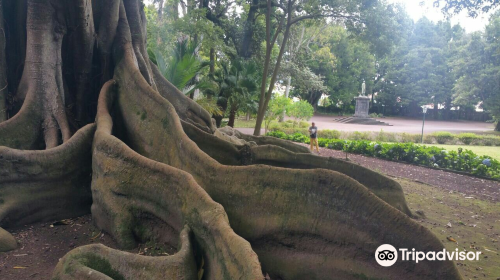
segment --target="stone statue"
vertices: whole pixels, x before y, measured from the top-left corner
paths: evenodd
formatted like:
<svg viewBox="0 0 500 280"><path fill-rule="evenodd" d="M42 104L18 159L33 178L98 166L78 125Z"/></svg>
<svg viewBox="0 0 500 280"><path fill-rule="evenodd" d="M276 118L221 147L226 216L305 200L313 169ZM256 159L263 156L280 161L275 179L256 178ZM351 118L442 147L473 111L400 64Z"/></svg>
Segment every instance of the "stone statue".
<svg viewBox="0 0 500 280"><path fill-rule="evenodd" d="M365 96L366 92L366 85L364 80L363 79L362 87L362 91L361 96Z"/></svg>

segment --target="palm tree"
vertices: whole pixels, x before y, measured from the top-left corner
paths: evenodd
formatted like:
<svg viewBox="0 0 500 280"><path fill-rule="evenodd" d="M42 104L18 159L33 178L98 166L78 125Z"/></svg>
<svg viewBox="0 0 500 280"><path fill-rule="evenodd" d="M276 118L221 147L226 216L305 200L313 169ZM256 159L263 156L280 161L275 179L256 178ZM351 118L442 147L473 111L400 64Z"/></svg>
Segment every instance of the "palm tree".
<svg viewBox="0 0 500 280"><path fill-rule="evenodd" d="M188 40L180 40L177 43L169 58L166 60L159 50L154 52L148 49L148 51L150 58L158 67L163 76L186 95L190 95L190 98L193 99L195 90L201 90L210 85L202 83L195 84L195 79L205 67L209 66L209 62L204 62L199 60L196 54L199 46ZM212 115L217 116L222 116L223 112L216 102L218 101L205 97L201 97L195 101Z"/></svg>
<svg viewBox="0 0 500 280"><path fill-rule="evenodd" d="M198 87L208 96L213 96L217 98L217 102L222 108L224 112L229 107L229 117L228 126L234 127L237 110L242 109L249 110L257 106L255 95L258 85L256 77L257 70L256 66L253 62L245 61L235 60L230 62L224 61L220 61L220 68L200 83ZM217 124L220 127L220 118L216 118Z"/></svg>
<svg viewBox="0 0 500 280"><path fill-rule="evenodd" d="M192 94L196 88L194 84L194 79L203 69L209 65L209 63L201 61L196 54L199 47L200 46L187 39L183 40L179 40L172 51L170 56L166 60L160 51L148 51L152 60L158 67L163 76L170 82L180 90L186 94Z"/></svg>

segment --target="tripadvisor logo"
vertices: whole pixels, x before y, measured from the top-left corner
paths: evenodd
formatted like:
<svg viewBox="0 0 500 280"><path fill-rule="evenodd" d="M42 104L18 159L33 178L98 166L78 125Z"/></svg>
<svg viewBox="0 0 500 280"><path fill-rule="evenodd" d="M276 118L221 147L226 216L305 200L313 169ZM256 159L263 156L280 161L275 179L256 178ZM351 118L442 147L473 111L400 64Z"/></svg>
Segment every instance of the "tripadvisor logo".
<svg viewBox="0 0 500 280"><path fill-rule="evenodd" d="M460 260L462 261L467 260L471 261L475 260L478 261L481 252L468 252L464 251L458 252L458 248L453 251L448 251L445 249L437 252L433 251L425 252L419 251L415 251L415 249L410 250L405 248L400 248L399 251L396 248L389 244L385 244L378 247L375 253L375 258L378 264L385 267L389 267L395 264L398 259L398 254L401 261L413 261L417 263L424 260L433 261L443 261L447 260L456 261Z"/></svg>

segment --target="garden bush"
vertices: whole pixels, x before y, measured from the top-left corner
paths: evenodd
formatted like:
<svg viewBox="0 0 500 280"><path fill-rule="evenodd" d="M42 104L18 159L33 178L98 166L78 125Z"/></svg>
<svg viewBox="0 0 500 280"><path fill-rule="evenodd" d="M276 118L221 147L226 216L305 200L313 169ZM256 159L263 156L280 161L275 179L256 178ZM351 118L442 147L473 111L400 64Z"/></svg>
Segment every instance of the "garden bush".
<svg viewBox="0 0 500 280"><path fill-rule="evenodd" d="M341 135L340 131L334 130L319 130L318 132L318 136L322 138L333 139L339 139Z"/></svg>
<svg viewBox="0 0 500 280"><path fill-rule="evenodd" d="M465 144L468 145L474 143L483 138L479 135L477 135L473 133L462 133L457 136L460 141Z"/></svg>
<svg viewBox="0 0 500 280"><path fill-rule="evenodd" d="M287 134L291 134L300 133L305 135L309 135L308 131L309 130L305 128L301 128L295 127L297 128L291 128L275 129L271 129L271 131L281 131L286 133Z"/></svg>
<svg viewBox="0 0 500 280"><path fill-rule="evenodd" d="M490 177L496 179L500 179L500 162L488 156L479 156L469 150L464 150L460 148L456 151L447 151L442 148L432 146L416 145L413 143L383 143L364 140L349 140L320 138L318 140L319 146L351 153L366 155L394 161L398 161L438 168L442 168L470 173L476 175ZM289 135L280 131L272 131L266 135L302 143L309 143L309 137L301 133L297 133Z"/></svg>
<svg viewBox="0 0 500 280"><path fill-rule="evenodd" d="M432 135L435 139L438 144L445 144L448 142L449 142L455 138L455 135L449 132L434 132Z"/></svg>
<svg viewBox="0 0 500 280"><path fill-rule="evenodd" d="M399 143L421 143L421 134L384 132L382 129L380 132L354 132L331 130L318 130L318 136L322 138L333 139L360 140L384 142ZM500 146L500 137L495 135L481 135L470 133L452 134L448 132L437 132L430 134L424 134L423 143L428 144L451 144L479 145L488 146ZM292 120L288 120L285 122L274 122L269 125L269 130L274 131L282 131L288 134L301 133L307 136L309 135L308 131L309 123L303 122L294 126Z"/></svg>
<svg viewBox="0 0 500 280"><path fill-rule="evenodd" d="M423 138L423 143L428 144L433 144L438 143L434 135L430 134L425 134ZM421 135L419 135L418 140L415 142L413 143L421 143Z"/></svg>
<svg viewBox="0 0 500 280"><path fill-rule="evenodd" d="M398 142L397 135L396 133L390 133L384 132L381 128L380 132L376 133L375 134L374 140L381 142Z"/></svg>
<svg viewBox="0 0 500 280"><path fill-rule="evenodd" d="M500 146L500 137L498 136L490 135L486 135L482 137L482 139L481 144L485 146Z"/></svg>
<svg viewBox="0 0 500 280"><path fill-rule="evenodd" d="M421 139L421 135L419 134L401 133L401 142L404 143L420 143ZM397 141L392 141L395 142Z"/></svg>
<svg viewBox="0 0 500 280"><path fill-rule="evenodd" d="M356 132L352 132L349 136L349 139L354 140L372 140L371 133L369 132L362 132L354 131Z"/></svg>
<svg viewBox="0 0 500 280"><path fill-rule="evenodd" d="M300 121L299 126L299 127L304 128L309 128L311 124L312 123L310 123L306 121Z"/></svg>
<svg viewBox="0 0 500 280"><path fill-rule="evenodd" d="M303 121L297 122L299 121L295 122L292 120L288 120L284 122L274 122L274 121L269 124L269 130L276 131L274 130L294 129L300 129L304 130L305 128L306 132L310 125L308 122Z"/></svg>

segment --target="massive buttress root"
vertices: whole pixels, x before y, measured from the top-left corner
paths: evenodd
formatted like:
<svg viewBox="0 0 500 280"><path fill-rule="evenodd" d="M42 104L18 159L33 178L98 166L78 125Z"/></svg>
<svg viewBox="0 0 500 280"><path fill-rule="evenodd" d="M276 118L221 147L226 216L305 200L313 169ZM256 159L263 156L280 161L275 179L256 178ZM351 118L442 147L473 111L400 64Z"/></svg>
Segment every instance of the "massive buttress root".
<svg viewBox="0 0 500 280"><path fill-rule="evenodd" d="M95 128L93 124L80 129L68 142L55 148L41 151L23 151L0 146L0 227L18 226L41 221L49 221L80 216L88 213L92 200L89 186L91 179L91 146Z"/></svg>
<svg viewBox="0 0 500 280"><path fill-rule="evenodd" d="M116 67L115 76L118 86L114 109L114 134L135 151L144 156L190 173L199 185L217 202L223 205L235 232L250 242L258 255L264 271L278 279L331 279L331 274L343 279L354 278L361 273L369 277L397 277L403 275L407 278L460 278L453 262L425 262L415 267L409 263L399 263L389 272L380 270L373 257L373 253L378 245L388 243L398 247L408 247L425 251L442 249L442 245L437 238L402 212L390 206L356 181L338 172L315 169L304 170L279 168L262 165L242 166L224 166L212 159L184 134L181 123L173 106L160 96L142 77L139 71L132 67L133 60L124 59ZM411 276L407 274L408 269L414 271Z"/></svg>

